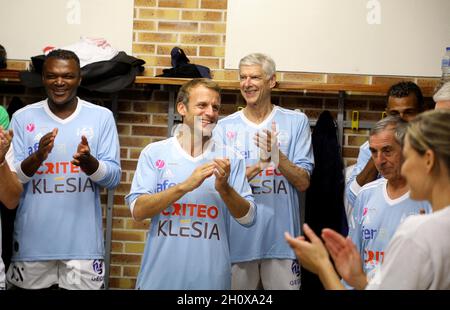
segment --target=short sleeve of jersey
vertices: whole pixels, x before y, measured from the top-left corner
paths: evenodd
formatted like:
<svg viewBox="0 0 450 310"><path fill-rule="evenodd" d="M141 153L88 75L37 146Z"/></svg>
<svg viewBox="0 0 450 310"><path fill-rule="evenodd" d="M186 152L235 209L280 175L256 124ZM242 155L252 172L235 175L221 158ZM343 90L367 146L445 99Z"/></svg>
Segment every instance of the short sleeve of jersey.
<svg viewBox="0 0 450 310"><path fill-rule="evenodd" d="M236 159L235 162L236 162L235 167L232 172L229 178L229 183L238 194L246 200L248 201L256 207L251 189L246 177L245 170L246 172L245 165L245 161L242 159ZM243 226L249 226L253 224L254 218L251 222Z"/></svg>
<svg viewBox="0 0 450 310"><path fill-rule="evenodd" d="M227 151L228 158L230 159L232 167L228 181L231 186L244 198L249 197L253 200L253 195L245 174L246 170L245 161L243 157L239 154L237 150Z"/></svg>
<svg viewBox="0 0 450 310"><path fill-rule="evenodd" d="M20 162L27 157L19 150L23 150L22 143L23 137L22 130L20 130L20 127L19 122L17 119L16 114L12 117L11 124L11 129L12 129L14 133L14 137L12 141L12 145L15 151L14 152L14 163Z"/></svg>
<svg viewBox="0 0 450 310"><path fill-rule="evenodd" d="M304 169L311 175L314 165L314 159L312 146L311 139L311 133L309 123L307 118L305 114L302 114L298 116L299 118L299 127L295 136L294 147L294 157L293 162L298 166Z"/></svg>
<svg viewBox="0 0 450 310"><path fill-rule="evenodd" d="M358 193L355 193L352 189L352 182L356 182L356 178L361 172L367 164L371 157L371 155L368 142L361 145L358 156L357 161L347 182L345 191L346 197L350 205L354 205L355 203L356 197Z"/></svg>
<svg viewBox="0 0 450 310"><path fill-rule="evenodd" d="M16 172L16 170L14 164L14 154L13 147L11 146L8 151L5 157L6 161L9 166L9 167L12 172Z"/></svg>
<svg viewBox="0 0 450 310"><path fill-rule="evenodd" d="M141 195L146 194L152 194L156 193L157 185L157 181L158 177L157 170L152 161L151 146L147 146L141 153L138 162L134 177L132 183L130 193L125 197L128 206Z"/></svg>
<svg viewBox="0 0 450 310"><path fill-rule="evenodd" d="M102 143L99 144L98 149L97 159L105 164L107 168L105 176L101 179L96 182L103 187L110 188L116 187L120 182L121 175L120 160L120 149L118 135L114 119L112 112L108 111L101 116L104 118L103 125L103 130L100 131L101 135L101 139Z"/></svg>
<svg viewBox="0 0 450 310"><path fill-rule="evenodd" d="M362 218L364 206L364 193L359 194L355 202L355 206L352 212L351 221L349 224L349 237L350 237L357 248L358 252L360 252L360 254L363 254L361 250L361 228Z"/></svg>
<svg viewBox="0 0 450 310"><path fill-rule="evenodd" d="M28 148L24 146L24 135L25 130L22 130L20 123L21 123L18 118L22 115L15 113L11 121L11 128L14 133L14 137L12 141L12 144L14 152L12 169L16 171L20 171L20 166L21 162L29 156L33 151L32 149L28 151L29 154L25 153Z"/></svg>

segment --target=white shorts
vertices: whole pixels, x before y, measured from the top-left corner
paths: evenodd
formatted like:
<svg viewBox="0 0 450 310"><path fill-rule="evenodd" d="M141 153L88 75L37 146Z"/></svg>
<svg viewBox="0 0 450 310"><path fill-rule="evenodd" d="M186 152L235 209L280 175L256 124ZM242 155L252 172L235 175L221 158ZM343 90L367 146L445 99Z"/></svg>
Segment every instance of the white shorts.
<svg viewBox="0 0 450 310"><path fill-rule="evenodd" d="M232 290L254 290L258 289L273 290L300 290L300 266L297 260L285 259L265 259L246 262L236 263L232 265Z"/></svg>
<svg viewBox="0 0 450 310"><path fill-rule="evenodd" d="M65 289L96 290L104 288L104 264L103 260L96 259L94 260L57 260L45 261L23 262L11 262L6 275L7 282L8 286L16 286L25 289L41 289L48 288L56 284L61 288Z"/></svg>

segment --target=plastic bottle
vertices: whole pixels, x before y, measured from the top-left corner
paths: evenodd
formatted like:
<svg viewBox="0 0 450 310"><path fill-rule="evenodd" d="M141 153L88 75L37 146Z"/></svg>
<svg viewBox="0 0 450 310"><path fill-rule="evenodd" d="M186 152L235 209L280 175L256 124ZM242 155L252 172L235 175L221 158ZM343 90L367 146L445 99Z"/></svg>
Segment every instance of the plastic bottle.
<svg viewBox="0 0 450 310"><path fill-rule="evenodd" d="M441 81L445 83L446 82L450 81L450 47L446 47L446 52L442 59L441 64L442 74Z"/></svg>

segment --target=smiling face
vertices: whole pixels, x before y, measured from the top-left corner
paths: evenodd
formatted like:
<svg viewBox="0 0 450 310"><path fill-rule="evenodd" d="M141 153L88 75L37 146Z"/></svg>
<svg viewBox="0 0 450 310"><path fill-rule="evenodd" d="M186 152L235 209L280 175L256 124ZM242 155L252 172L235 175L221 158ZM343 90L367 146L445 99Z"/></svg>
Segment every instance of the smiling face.
<svg viewBox="0 0 450 310"><path fill-rule="evenodd" d="M177 105L178 112L183 116L183 123L190 128L191 132L201 134L203 136L210 136L217 122L219 117L220 101L220 97L219 93L202 85L198 85L190 90L189 97L189 101L187 105L180 101Z"/></svg>
<svg viewBox="0 0 450 310"><path fill-rule="evenodd" d="M76 103L77 90L81 82L80 70L76 61L72 59L61 59L53 57L49 57L45 62L43 67L42 80L48 97L49 105L59 109Z"/></svg>
<svg viewBox="0 0 450 310"><path fill-rule="evenodd" d="M375 166L382 176L388 180L396 179L400 177L400 172L402 161L402 157L401 148L400 144L396 141L395 136L395 129L391 126L384 130L369 137L369 146Z"/></svg>
<svg viewBox="0 0 450 310"><path fill-rule="evenodd" d="M275 76L269 77L265 74L263 68L259 65L242 65L239 70L240 76L240 89L241 93L245 100L248 105L256 105L267 102L270 103L271 94L271 90L276 84Z"/></svg>

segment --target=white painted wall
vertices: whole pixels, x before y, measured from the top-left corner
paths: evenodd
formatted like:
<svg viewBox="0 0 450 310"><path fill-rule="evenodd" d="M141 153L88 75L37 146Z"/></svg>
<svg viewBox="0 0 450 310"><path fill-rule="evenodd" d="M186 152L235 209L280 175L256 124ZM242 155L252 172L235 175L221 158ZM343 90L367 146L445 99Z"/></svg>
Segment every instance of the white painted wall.
<svg viewBox="0 0 450 310"><path fill-rule="evenodd" d="M100 37L104 38L116 49L131 55L132 47L133 19L134 0L0 0L0 44L4 46L7 51L8 59L29 60L31 56L42 54L42 49L46 46L50 45L58 47L68 46L78 41L81 36Z"/></svg>
<svg viewBox="0 0 450 310"><path fill-rule="evenodd" d="M236 69L240 58L251 52L262 52L271 55L277 63L277 70L286 71L380 75L421 76L441 76L440 61L445 52L445 47L450 45L450 0L228 0L226 49L225 56L225 69Z"/></svg>

